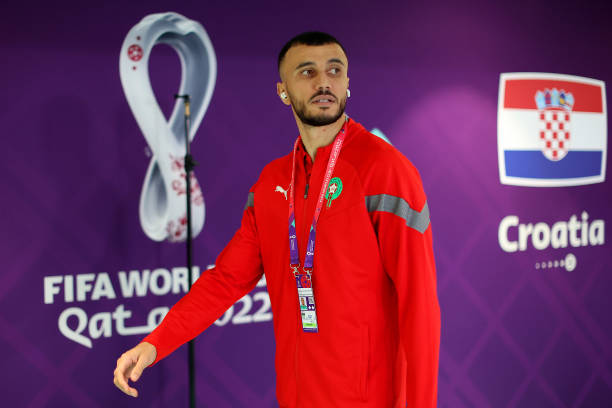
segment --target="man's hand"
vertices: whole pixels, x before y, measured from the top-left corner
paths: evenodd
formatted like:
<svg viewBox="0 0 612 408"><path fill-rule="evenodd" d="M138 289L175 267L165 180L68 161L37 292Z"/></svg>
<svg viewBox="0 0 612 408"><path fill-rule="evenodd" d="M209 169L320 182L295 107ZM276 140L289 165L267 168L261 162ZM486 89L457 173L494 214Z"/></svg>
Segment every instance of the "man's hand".
<svg viewBox="0 0 612 408"><path fill-rule="evenodd" d="M128 379L135 382L139 379L144 369L156 360L157 352L155 346L146 342L142 342L135 347L122 354L117 361L117 365L114 374L114 384L126 394L134 397L138 397L138 391L128 385Z"/></svg>

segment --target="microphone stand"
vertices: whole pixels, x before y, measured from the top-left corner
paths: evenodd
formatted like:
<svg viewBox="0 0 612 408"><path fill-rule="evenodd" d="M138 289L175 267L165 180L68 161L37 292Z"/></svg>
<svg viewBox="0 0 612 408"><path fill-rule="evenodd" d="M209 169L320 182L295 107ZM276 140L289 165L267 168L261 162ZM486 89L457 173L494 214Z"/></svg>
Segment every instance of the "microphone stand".
<svg viewBox="0 0 612 408"><path fill-rule="evenodd" d="M185 140L186 152L184 160L186 188L186 200L187 236L186 242L187 244L187 257L188 279L189 290L191 289L192 283L192 239L191 216L191 184L190 179L192 170L197 164L190 153L189 130L190 132L190 98L188 94L180 95L176 94L174 99L183 99L185 108L184 110L185 124ZM194 340L188 341L188 364L189 386L189 408L195 408L196 404L195 389L195 359Z"/></svg>

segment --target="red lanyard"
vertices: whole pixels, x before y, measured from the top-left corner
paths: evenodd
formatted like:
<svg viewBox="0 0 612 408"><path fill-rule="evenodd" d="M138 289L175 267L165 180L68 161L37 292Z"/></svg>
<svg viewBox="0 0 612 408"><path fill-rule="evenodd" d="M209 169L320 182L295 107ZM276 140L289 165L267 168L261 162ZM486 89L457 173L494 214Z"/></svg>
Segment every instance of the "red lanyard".
<svg viewBox="0 0 612 408"><path fill-rule="evenodd" d="M312 269L313 265L317 223L322 209L325 196L332 174L337 162L346 134L346 129L348 121L345 122L335 139L330 156L318 200L310 230L306 254L304 261L304 269ZM299 265L299 255L297 241L295 222L295 195L294 191L295 181L295 160L296 152L300 138L298 137L294 145L293 153L292 174L289 195L289 234L290 256L290 265L295 271Z"/></svg>

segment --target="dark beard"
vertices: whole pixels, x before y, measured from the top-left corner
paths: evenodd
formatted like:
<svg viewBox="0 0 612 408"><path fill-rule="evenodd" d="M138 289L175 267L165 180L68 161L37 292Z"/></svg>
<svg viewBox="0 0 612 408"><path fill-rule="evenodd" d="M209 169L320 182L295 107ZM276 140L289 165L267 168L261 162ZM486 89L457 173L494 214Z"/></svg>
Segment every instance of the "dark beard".
<svg viewBox="0 0 612 408"><path fill-rule="evenodd" d="M291 103L297 115L301 122L307 125L315 127L325 126L333 123L337 121L344 113L345 108L346 104L346 98L340 100L339 110L337 114L331 117L327 116L323 114L313 115L306 115L306 104L294 104L292 100ZM319 92L312 97L311 100L316 96L325 95L330 95L336 97L328 92Z"/></svg>

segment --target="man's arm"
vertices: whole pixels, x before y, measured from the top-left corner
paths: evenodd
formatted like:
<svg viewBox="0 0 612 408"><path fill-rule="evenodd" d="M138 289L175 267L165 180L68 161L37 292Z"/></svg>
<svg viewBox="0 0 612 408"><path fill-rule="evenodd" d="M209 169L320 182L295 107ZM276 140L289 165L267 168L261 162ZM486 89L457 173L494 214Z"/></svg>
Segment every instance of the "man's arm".
<svg viewBox="0 0 612 408"><path fill-rule="evenodd" d="M397 292L400 339L407 360L406 394L407 408L435 408L437 401L437 387L440 332L440 313L436 289L436 275L428 206L418 173L407 160L403 165L385 172L381 194L374 194L367 197L367 203L378 238L384 269L392 280Z"/></svg>
<svg viewBox="0 0 612 408"><path fill-rule="evenodd" d="M214 268L204 271L188 293L174 305L162 322L152 333L142 340L153 344L157 350L157 357L153 363L154 364L168 355L181 345L195 337L208 327L234 303L243 296L254 288L261 277L263 272L255 219L254 207L247 205L244 211L241 227L218 257ZM249 193L250 201L254 195Z"/></svg>
<svg viewBox="0 0 612 408"><path fill-rule="evenodd" d="M208 327L234 303L255 287L263 272L253 204L253 193L251 192L243 214L241 226L232 239L218 257L214 268L204 271L188 293L173 306L158 327L142 340L140 344L122 355L117 362L114 384L128 395L137 396L137 390L128 386L128 380L137 381L145 367L153 365L171 353L181 345L194 338Z"/></svg>

